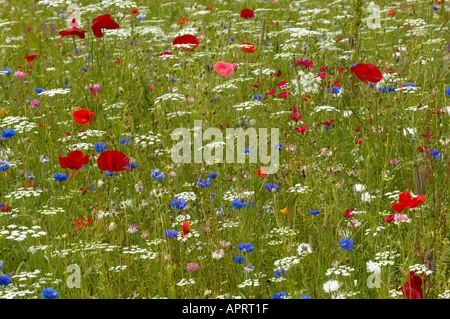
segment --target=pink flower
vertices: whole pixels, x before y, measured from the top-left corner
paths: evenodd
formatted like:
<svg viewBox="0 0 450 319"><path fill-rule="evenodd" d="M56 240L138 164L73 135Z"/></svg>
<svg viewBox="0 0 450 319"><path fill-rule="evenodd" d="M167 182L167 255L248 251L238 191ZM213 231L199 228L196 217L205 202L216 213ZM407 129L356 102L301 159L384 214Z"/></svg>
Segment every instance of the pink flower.
<svg viewBox="0 0 450 319"><path fill-rule="evenodd" d="M188 99L189 104L190 103L194 103L195 102L194 97L193 99L192 97Z"/></svg>
<svg viewBox="0 0 450 319"><path fill-rule="evenodd" d="M233 73L233 72L237 67L237 65L219 61L214 66L215 71L221 76L226 77L227 77Z"/></svg>
<svg viewBox="0 0 450 319"><path fill-rule="evenodd" d="M35 99L32 101L32 106L35 107L40 105L40 104L39 100Z"/></svg>
<svg viewBox="0 0 450 319"><path fill-rule="evenodd" d="M97 95L97 93L101 91L101 86L98 84L93 84L95 85L90 84L89 87L90 94L94 96L95 98Z"/></svg>
<svg viewBox="0 0 450 319"><path fill-rule="evenodd" d="M390 160L390 163L395 165L399 162L398 161L397 159L392 159L394 160Z"/></svg>
<svg viewBox="0 0 450 319"><path fill-rule="evenodd" d="M348 222L347 226L350 227L359 227L361 226L361 222L360 222L356 220L350 220L352 221Z"/></svg>
<svg viewBox="0 0 450 319"><path fill-rule="evenodd" d="M14 73L14 76L18 78L23 78L27 75L25 73L18 71Z"/></svg>
<svg viewBox="0 0 450 319"><path fill-rule="evenodd" d="M190 271L195 271L199 269L199 265L196 263L190 263L187 265L187 269Z"/></svg>
<svg viewBox="0 0 450 319"><path fill-rule="evenodd" d="M408 220L408 216L405 214L395 214L394 216L394 220L399 222Z"/></svg>

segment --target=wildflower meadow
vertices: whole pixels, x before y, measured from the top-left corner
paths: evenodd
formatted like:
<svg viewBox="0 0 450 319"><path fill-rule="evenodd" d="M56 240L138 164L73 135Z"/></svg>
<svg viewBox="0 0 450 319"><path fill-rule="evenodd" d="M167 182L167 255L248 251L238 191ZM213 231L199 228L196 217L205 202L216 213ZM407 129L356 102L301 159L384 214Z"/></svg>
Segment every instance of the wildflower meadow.
<svg viewBox="0 0 450 319"><path fill-rule="evenodd" d="M11 299L450 299L450 156L450 70L449 1L277 0L35 0L0 1L0 298Z"/></svg>

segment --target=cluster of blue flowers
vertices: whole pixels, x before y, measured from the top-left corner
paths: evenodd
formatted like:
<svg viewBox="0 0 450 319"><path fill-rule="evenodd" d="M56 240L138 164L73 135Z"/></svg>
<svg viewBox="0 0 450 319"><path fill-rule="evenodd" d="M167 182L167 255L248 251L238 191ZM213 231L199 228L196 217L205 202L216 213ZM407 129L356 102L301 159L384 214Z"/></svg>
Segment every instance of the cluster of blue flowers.
<svg viewBox="0 0 450 319"><path fill-rule="evenodd" d="M320 214L320 210L312 210L312 208L309 212L310 215L316 215Z"/></svg>
<svg viewBox="0 0 450 319"><path fill-rule="evenodd" d="M7 129L2 132L2 138L7 139L8 139L14 136L16 133L14 129Z"/></svg>
<svg viewBox="0 0 450 319"><path fill-rule="evenodd" d="M288 297L289 297L287 293L283 292L278 292L280 293L276 293L273 295L273 299L288 299Z"/></svg>
<svg viewBox="0 0 450 319"><path fill-rule="evenodd" d="M254 246L248 243L246 244L242 243L238 245L238 246L239 251L247 252L248 253L253 251L254 250Z"/></svg>
<svg viewBox="0 0 450 319"><path fill-rule="evenodd" d="M172 208L176 208L181 210L182 209L187 205L186 201L183 199L178 198L175 198L171 201L170 205Z"/></svg>
<svg viewBox="0 0 450 319"><path fill-rule="evenodd" d="M44 288L42 293L42 297L45 299L56 299L57 297L57 291L54 289L50 287L46 288Z"/></svg>
<svg viewBox="0 0 450 319"><path fill-rule="evenodd" d="M165 237L169 239L176 238L178 236L178 232L177 231L173 229L168 229L170 230L165 230L164 235L165 233Z"/></svg>
<svg viewBox="0 0 450 319"><path fill-rule="evenodd" d="M236 263L241 263L245 262L245 258L241 256L236 256L235 255L234 260Z"/></svg>
<svg viewBox="0 0 450 319"><path fill-rule="evenodd" d="M99 153L100 153L104 152L107 148L106 144L102 142L98 142L94 144L94 150Z"/></svg>
<svg viewBox="0 0 450 319"><path fill-rule="evenodd" d="M235 199L234 201L233 199L232 205L234 210L239 209L245 207L247 207L247 202L245 201L241 202L239 199Z"/></svg>
<svg viewBox="0 0 450 319"><path fill-rule="evenodd" d="M354 245L352 240L350 239L345 238L340 241L340 247L341 247L346 250L349 251L351 251L352 250Z"/></svg>
<svg viewBox="0 0 450 319"><path fill-rule="evenodd" d="M55 173L54 176L54 180L57 181L66 181L68 177L66 174L59 173Z"/></svg>
<svg viewBox="0 0 450 319"><path fill-rule="evenodd" d="M8 170L10 167L10 163L6 161L2 160L4 161L0 161L0 172L4 172Z"/></svg>
<svg viewBox="0 0 450 319"><path fill-rule="evenodd" d="M165 177L165 173L163 172L159 172L159 171L158 167L157 169L152 170L151 175L151 177L159 181L160 183Z"/></svg>
<svg viewBox="0 0 450 319"><path fill-rule="evenodd" d="M270 192L279 192L279 186L276 184L269 183L265 185L266 190Z"/></svg>

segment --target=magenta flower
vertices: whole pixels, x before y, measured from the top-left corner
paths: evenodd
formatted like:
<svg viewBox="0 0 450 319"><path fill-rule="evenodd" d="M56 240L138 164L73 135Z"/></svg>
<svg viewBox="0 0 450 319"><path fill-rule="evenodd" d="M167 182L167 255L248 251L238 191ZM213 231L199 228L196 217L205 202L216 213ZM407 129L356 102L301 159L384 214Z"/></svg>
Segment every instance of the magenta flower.
<svg viewBox="0 0 450 319"><path fill-rule="evenodd" d="M14 73L14 76L18 78L23 78L27 75L25 73L18 71Z"/></svg>
<svg viewBox="0 0 450 319"><path fill-rule="evenodd" d="M95 97L97 96L97 92L98 94L101 90L101 86L98 84L90 84L89 87L90 94L94 96Z"/></svg>
<svg viewBox="0 0 450 319"><path fill-rule="evenodd" d="M190 263L187 265L187 269L190 271L195 271L199 269L199 265L196 263Z"/></svg>

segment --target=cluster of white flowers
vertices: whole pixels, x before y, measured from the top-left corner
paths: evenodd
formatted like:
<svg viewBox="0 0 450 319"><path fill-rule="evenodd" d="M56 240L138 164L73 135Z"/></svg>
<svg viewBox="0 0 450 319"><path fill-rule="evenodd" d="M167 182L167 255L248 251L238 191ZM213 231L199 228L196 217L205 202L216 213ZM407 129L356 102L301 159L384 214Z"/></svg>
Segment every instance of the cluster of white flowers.
<svg viewBox="0 0 450 319"><path fill-rule="evenodd" d="M304 193L308 191L308 186L304 186L300 184L297 184L287 190L290 192L303 193Z"/></svg>
<svg viewBox="0 0 450 319"><path fill-rule="evenodd" d="M189 280L183 279L175 285L179 286L190 285L191 285L195 283L196 282L192 279L187 279Z"/></svg>
<svg viewBox="0 0 450 319"><path fill-rule="evenodd" d="M127 269L127 265L122 265L124 266L120 266L112 267L108 270L111 272L119 272L123 270Z"/></svg>
<svg viewBox="0 0 450 319"><path fill-rule="evenodd" d="M326 276L330 276L332 274L336 275L349 276L352 274L350 273L356 270L352 268L352 267L344 265L336 267L334 267L327 270L326 275Z"/></svg>
<svg viewBox="0 0 450 319"><path fill-rule="evenodd" d="M0 236L4 237L5 239L18 241L22 241L28 238L28 237L31 233L31 237L35 237L35 238L48 235L47 234L47 233L43 231L38 231L42 228L39 226L33 226L30 228L26 226L19 226L12 224L11 224L5 227L7 228L12 229L18 228L22 231L16 230L9 231L7 229L6 230L4 226L0 232Z"/></svg>
<svg viewBox="0 0 450 319"><path fill-rule="evenodd" d="M218 221L218 222L220 225L220 227L227 228L237 227L239 226L239 222L236 221L236 222L229 220L226 220L222 221Z"/></svg>
<svg viewBox="0 0 450 319"><path fill-rule="evenodd" d="M282 236L293 236L299 233L297 231L286 226L287 227L277 228L273 228L270 232L270 234Z"/></svg>
<svg viewBox="0 0 450 319"><path fill-rule="evenodd" d="M13 128L14 129L16 133L21 133L28 132L32 130L37 128L37 124L33 122L28 121L27 117L8 116L0 120L0 126L4 126L6 127Z"/></svg>
<svg viewBox="0 0 450 319"><path fill-rule="evenodd" d="M238 104L233 106L237 111L249 110L256 106L263 106L264 104L256 100L252 101L249 101Z"/></svg>
<svg viewBox="0 0 450 319"><path fill-rule="evenodd" d="M260 285L259 280L257 279L247 279L242 283L237 285L238 288L244 288L248 286L255 287Z"/></svg>
<svg viewBox="0 0 450 319"><path fill-rule="evenodd" d="M57 208L45 206L42 206L42 209L38 210L38 214L47 215L54 215L58 213L65 213L64 209L60 207Z"/></svg>
<svg viewBox="0 0 450 319"><path fill-rule="evenodd" d="M225 192L223 196L223 199L227 201L233 201L234 199L244 197L248 198L254 195L254 192L252 191L244 191L241 193L239 193L235 190L229 190Z"/></svg>
<svg viewBox="0 0 450 319"><path fill-rule="evenodd" d="M166 100L178 102L183 102L186 100L184 96L182 94L174 93L168 93L156 98L154 104L157 104L163 101L168 101ZM163 55L166 56L166 57L171 55Z"/></svg>
<svg viewBox="0 0 450 319"><path fill-rule="evenodd" d="M299 257L295 256L290 256L292 257L286 257L282 259L278 260L275 261L274 264L276 268L273 270L275 271L280 268L282 268L286 271L291 267L298 264L301 260Z"/></svg>
<svg viewBox="0 0 450 319"><path fill-rule="evenodd" d="M186 201L195 201L197 197L196 196L194 192L184 192L177 194L173 197L183 199Z"/></svg>

